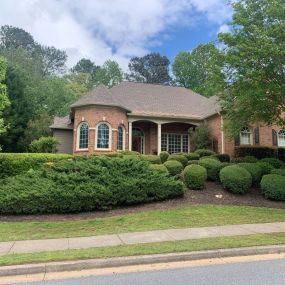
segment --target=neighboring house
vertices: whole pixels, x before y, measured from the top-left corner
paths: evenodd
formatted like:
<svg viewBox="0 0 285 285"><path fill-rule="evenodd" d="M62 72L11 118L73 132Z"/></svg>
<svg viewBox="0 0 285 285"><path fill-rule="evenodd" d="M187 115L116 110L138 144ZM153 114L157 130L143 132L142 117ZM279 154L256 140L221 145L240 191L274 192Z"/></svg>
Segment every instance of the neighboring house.
<svg viewBox="0 0 285 285"><path fill-rule="evenodd" d="M51 127L53 134L60 142L59 152L65 153L84 154L115 152L119 150L133 150L145 154L158 154L162 151L167 151L171 153L182 152L190 152L191 144L189 133L189 129L194 129L203 122L207 122L211 130L212 149L220 153L227 153L233 156L235 145L242 145L285 146L285 131L281 130L275 126L256 126L252 128L245 128L241 130L240 137L234 141L227 138L223 130L223 119L216 95L208 99L186 88L142 83L124 82L110 89L101 85L71 105L70 115L62 118L56 117Z"/></svg>

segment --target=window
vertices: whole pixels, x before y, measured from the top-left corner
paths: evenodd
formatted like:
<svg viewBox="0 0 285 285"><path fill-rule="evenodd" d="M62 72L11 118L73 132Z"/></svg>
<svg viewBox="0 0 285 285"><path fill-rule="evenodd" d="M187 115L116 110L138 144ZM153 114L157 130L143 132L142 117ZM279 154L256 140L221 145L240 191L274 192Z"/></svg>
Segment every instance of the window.
<svg viewBox="0 0 285 285"><path fill-rule="evenodd" d="M188 152L189 150L189 135L187 134L170 134L162 133L161 138L161 150L163 151L167 151L170 153Z"/></svg>
<svg viewBox="0 0 285 285"><path fill-rule="evenodd" d="M98 125L97 130L97 149L110 149L110 129L109 125L105 123L102 123Z"/></svg>
<svg viewBox="0 0 285 285"><path fill-rule="evenodd" d="M88 135L89 131L88 124L84 122L85 123L80 124L79 128L78 143L78 149L88 149Z"/></svg>
<svg viewBox="0 0 285 285"><path fill-rule="evenodd" d="M242 129L240 133L240 144L243 145L251 145L252 143L252 133L250 129L246 127Z"/></svg>
<svg viewBox="0 0 285 285"><path fill-rule="evenodd" d="M278 134L278 146L285 147L285 130L280 130Z"/></svg>
<svg viewBox="0 0 285 285"><path fill-rule="evenodd" d="M120 126L118 127L117 136L117 150L124 150L124 130L122 126Z"/></svg>

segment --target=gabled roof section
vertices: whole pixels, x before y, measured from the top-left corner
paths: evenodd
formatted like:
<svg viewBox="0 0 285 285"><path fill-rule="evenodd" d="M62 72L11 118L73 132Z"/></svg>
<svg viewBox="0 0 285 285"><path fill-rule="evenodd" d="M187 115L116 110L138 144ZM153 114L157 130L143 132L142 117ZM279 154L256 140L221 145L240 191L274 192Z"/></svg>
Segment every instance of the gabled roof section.
<svg viewBox="0 0 285 285"><path fill-rule="evenodd" d="M53 124L49 127L52 129L58 129L73 130L73 124L70 119L70 116L68 115L64 117L55 117L54 120Z"/></svg>

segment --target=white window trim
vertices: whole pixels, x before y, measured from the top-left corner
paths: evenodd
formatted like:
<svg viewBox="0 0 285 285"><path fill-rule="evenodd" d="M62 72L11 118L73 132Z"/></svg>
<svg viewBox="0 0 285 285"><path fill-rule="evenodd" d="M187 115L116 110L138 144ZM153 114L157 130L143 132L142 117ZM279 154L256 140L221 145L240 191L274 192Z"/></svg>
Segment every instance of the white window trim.
<svg viewBox="0 0 285 285"><path fill-rule="evenodd" d="M190 153L190 137L189 133L178 133L166 132L162 132L161 135L165 135L163 134L167 135L167 152L169 149L168 135L180 135L181 137L181 152L183 152L183 136L186 135L188 136L188 153Z"/></svg>
<svg viewBox="0 0 285 285"><path fill-rule="evenodd" d="M249 145L253 145L253 132L252 128L249 128L248 126L248 128L250 132L250 144L243 144L242 141L242 129L240 132L240 145L246 145L244 146Z"/></svg>
<svg viewBox="0 0 285 285"><path fill-rule="evenodd" d="M78 126L76 132L77 130L76 141L76 151L88 151L89 149L89 132L90 130L89 125L86 121L82 121ZM79 148L80 134L80 129L83 124L87 124L88 128L88 148Z"/></svg>
<svg viewBox="0 0 285 285"><path fill-rule="evenodd" d="M111 151L112 149L112 130L111 125L107 122L103 121L99 123L98 123L95 128L95 148L93 149L100 151ZM97 146L98 130L99 126L103 124L106 124L109 128L109 148L98 148Z"/></svg>
<svg viewBox="0 0 285 285"><path fill-rule="evenodd" d="M117 131L117 140L118 138L118 131L119 127L121 127L123 131L123 140L122 145L123 143L122 147L122 150L121 151L124 151L125 151L126 135L125 127L123 125L119 125ZM118 150L118 147L117 150L118 151L119 151L121 150ZM118 146L118 141L117 144Z"/></svg>
<svg viewBox="0 0 285 285"><path fill-rule="evenodd" d="M281 131L284 131L285 133L285 130L282 129L278 131L277 135L278 147L285 147L285 144L283 145L280 144L280 140L279 136Z"/></svg>

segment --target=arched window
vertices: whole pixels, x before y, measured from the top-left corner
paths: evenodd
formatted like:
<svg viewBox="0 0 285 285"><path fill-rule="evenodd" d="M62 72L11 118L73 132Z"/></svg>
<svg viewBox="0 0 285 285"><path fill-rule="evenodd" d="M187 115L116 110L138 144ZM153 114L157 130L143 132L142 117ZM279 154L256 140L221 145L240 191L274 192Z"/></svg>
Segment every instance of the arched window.
<svg viewBox="0 0 285 285"><path fill-rule="evenodd" d="M80 124L78 129L78 149L88 149L88 142L89 132L89 128L87 123L84 122Z"/></svg>
<svg viewBox="0 0 285 285"><path fill-rule="evenodd" d="M96 143L97 149L104 149L109 150L111 149L110 140L110 126L106 123L101 123L97 126L96 130L97 130L96 138L97 136L97 145Z"/></svg>
<svg viewBox="0 0 285 285"><path fill-rule="evenodd" d="M278 146L285 147L285 130L280 130L278 134Z"/></svg>
<svg viewBox="0 0 285 285"><path fill-rule="evenodd" d="M120 126L118 127L117 136L117 150L124 150L124 130L122 126Z"/></svg>
<svg viewBox="0 0 285 285"><path fill-rule="evenodd" d="M251 130L247 127L245 127L241 130L240 135L240 144L243 145L251 145L252 143L252 134Z"/></svg>

